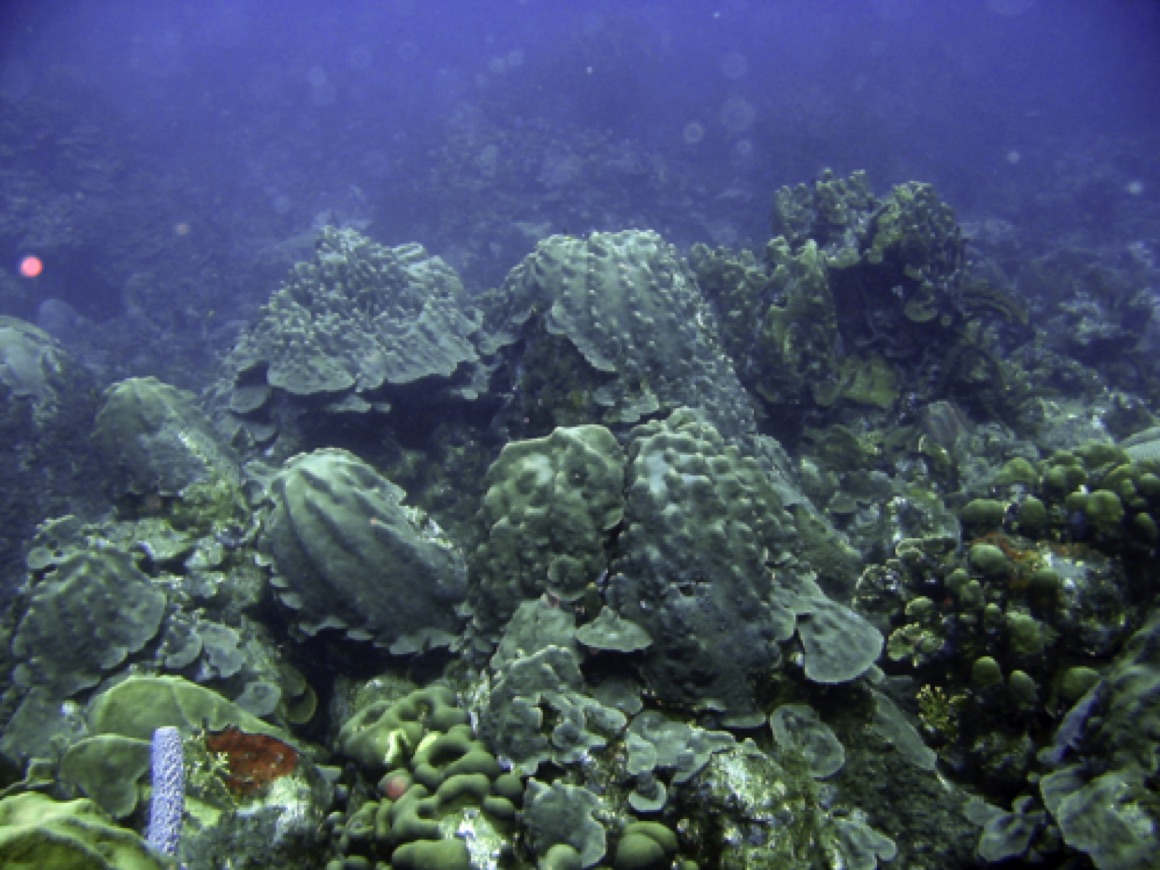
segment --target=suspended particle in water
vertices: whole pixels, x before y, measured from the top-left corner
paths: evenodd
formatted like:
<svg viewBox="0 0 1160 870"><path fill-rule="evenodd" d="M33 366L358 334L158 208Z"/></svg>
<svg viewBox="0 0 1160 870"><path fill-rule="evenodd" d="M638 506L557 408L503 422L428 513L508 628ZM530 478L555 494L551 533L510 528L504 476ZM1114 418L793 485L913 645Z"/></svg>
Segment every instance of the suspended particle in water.
<svg viewBox="0 0 1160 870"><path fill-rule="evenodd" d="M695 121L691 121L684 126L682 136L686 144L693 145L699 144L704 139L705 131L704 126L700 123Z"/></svg>
<svg viewBox="0 0 1160 870"><path fill-rule="evenodd" d="M748 62L745 55L737 51L729 51L722 59L720 65L720 70L725 77L733 80L737 80L745 77L748 69Z"/></svg>
<svg viewBox="0 0 1160 870"><path fill-rule="evenodd" d="M723 126L730 134L738 135L746 131L752 124L756 117L756 111L750 102L741 96L733 96L723 103L720 110L720 120Z"/></svg>

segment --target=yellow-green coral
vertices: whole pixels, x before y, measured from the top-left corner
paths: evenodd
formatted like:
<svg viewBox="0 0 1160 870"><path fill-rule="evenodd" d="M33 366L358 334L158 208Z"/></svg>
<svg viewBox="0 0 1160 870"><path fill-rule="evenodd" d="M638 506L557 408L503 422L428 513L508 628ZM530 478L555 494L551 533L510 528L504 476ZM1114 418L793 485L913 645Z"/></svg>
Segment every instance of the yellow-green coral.
<svg viewBox="0 0 1160 870"><path fill-rule="evenodd" d="M938 735L943 739L949 741L954 739L958 732L958 724L966 698L961 694L949 695L942 687L927 685L921 688L916 695L919 709L919 718L926 729Z"/></svg>

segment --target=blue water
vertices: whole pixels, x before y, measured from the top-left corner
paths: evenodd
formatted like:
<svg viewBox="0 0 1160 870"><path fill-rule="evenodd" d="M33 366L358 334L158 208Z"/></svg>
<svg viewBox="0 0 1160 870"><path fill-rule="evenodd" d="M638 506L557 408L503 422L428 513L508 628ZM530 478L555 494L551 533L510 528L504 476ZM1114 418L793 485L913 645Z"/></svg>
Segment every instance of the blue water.
<svg viewBox="0 0 1160 870"><path fill-rule="evenodd" d="M13 270L21 256L35 253L48 265L35 287L8 288L0 297L0 311L31 318L46 299L60 299L95 321L135 313L169 332L204 328L198 317L212 310L219 323L262 302L297 254L285 241L327 222L355 224L383 243L420 242L458 266L473 291L493 285L547 233L648 226L678 244L761 244L768 237L770 195L778 186L811 180L823 168L867 170L877 191L910 179L932 182L962 218L1035 222L1043 234L1084 226L1086 214L1034 205L1046 190L1095 179L1090 197L1101 228L1160 187L1155 164L1160 73L1160 11L1151 2L1025 0L782 2L342 2L9 2L0 9L0 139L15 151L5 159L7 218L0 226L0 261Z"/></svg>

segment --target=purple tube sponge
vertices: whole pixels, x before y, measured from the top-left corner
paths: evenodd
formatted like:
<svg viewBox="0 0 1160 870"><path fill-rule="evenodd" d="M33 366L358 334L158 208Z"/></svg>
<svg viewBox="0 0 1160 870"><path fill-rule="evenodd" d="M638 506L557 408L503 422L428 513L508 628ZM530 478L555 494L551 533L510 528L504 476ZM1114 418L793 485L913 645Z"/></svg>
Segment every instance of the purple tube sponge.
<svg viewBox="0 0 1160 870"><path fill-rule="evenodd" d="M185 785L183 744L178 729L169 725L154 730L152 741L152 796L150 806L150 817L146 837L148 844L154 849L167 856L175 856L180 842L183 816Z"/></svg>

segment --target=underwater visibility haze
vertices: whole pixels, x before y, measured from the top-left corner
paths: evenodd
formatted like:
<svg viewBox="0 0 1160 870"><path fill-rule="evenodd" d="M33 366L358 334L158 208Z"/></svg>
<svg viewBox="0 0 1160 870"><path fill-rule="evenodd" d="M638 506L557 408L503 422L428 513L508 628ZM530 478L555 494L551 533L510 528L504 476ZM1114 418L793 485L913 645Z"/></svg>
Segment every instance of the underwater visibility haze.
<svg viewBox="0 0 1160 870"><path fill-rule="evenodd" d="M1059 867L1134 870L1155 868L1160 812L1160 6L1149 0L842 0L362 2L11 0L0 12L0 669L0 867L470 870Z"/></svg>

